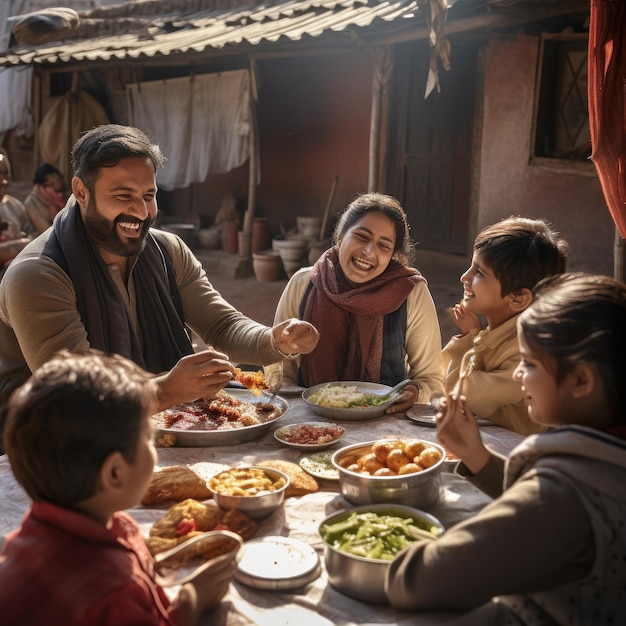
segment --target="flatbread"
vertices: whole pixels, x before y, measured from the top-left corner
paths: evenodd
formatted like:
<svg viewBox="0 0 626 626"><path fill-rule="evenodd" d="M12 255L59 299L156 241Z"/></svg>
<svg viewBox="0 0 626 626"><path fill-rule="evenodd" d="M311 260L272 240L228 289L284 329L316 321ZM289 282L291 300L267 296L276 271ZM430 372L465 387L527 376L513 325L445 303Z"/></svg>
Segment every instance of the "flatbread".
<svg viewBox="0 0 626 626"><path fill-rule="evenodd" d="M175 547L191 538L204 534L203 532L194 531L179 537L169 538L157 536L151 536L146 539L146 543L151 554L154 555L166 551Z"/></svg>
<svg viewBox="0 0 626 626"><path fill-rule="evenodd" d="M155 504L169 501L180 502L186 499L205 500L211 498L212 494L208 487L207 482L187 466L177 465L163 468L154 472L153 476L146 492L141 502L145 505Z"/></svg>
<svg viewBox="0 0 626 626"><path fill-rule="evenodd" d="M290 479L290 483L285 492L286 497L305 495L305 494L317 492L319 488L317 481L312 476L307 473L298 465L289 461L279 460L267 460L255 463L258 466L265 467L281 471L288 475Z"/></svg>
<svg viewBox="0 0 626 626"><path fill-rule="evenodd" d="M258 529L256 522L240 511L236 509L231 509L225 513L217 527L217 528L231 531L241 536L245 540L252 538L256 533Z"/></svg>

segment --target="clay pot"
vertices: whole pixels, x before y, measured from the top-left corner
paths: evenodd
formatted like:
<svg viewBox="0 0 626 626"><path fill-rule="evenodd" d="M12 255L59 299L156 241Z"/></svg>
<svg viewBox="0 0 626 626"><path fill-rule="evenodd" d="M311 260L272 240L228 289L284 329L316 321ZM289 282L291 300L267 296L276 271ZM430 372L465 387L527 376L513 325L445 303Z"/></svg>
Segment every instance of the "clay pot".
<svg viewBox="0 0 626 626"><path fill-rule="evenodd" d="M280 277L283 267L280 255L273 251L269 250L257 252L252 254L253 262L253 269L256 279L260 282L271 282L276 280Z"/></svg>
<svg viewBox="0 0 626 626"><path fill-rule="evenodd" d="M320 217L297 216L296 219L298 233L309 240L315 240L319 239L321 227L322 218Z"/></svg>
<svg viewBox="0 0 626 626"><path fill-rule="evenodd" d="M197 238L199 246L203 249L208 250L214 250L220 248L220 234L218 229L212 228L208 228L204 229L199 229L197 232Z"/></svg>
<svg viewBox="0 0 626 626"><path fill-rule="evenodd" d="M271 239L270 235L269 222L269 218L254 218L252 225L252 238L251 249L252 253L259 252L266 250L270 247Z"/></svg>
<svg viewBox="0 0 626 626"><path fill-rule="evenodd" d="M329 248L331 244L330 239L323 239L325 240L310 242L309 245L308 261L310 265L313 265L325 251Z"/></svg>
<svg viewBox="0 0 626 626"><path fill-rule="evenodd" d="M299 237L291 237L287 238L276 238L272 240L272 249L276 252L280 252L284 249L306 249L308 246L308 242L305 238Z"/></svg>
<svg viewBox="0 0 626 626"><path fill-rule="evenodd" d="M252 235L243 231L238 231L238 250L240 258L249 258L251 255L251 245Z"/></svg>
<svg viewBox="0 0 626 626"><path fill-rule="evenodd" d="M290 277L299 269L304 265L308 249L305 247L303 248L282 248L280 251L280 257L287 275Z"/></svg>
<svg viewBox="0 0 626 626"><path fill-rule="evenodd" d="M238 226L236 222L226 222L221 226L222 230L221 234L222 236L222 248L227 252L233 254L237 254L238 244Z"/></svg>

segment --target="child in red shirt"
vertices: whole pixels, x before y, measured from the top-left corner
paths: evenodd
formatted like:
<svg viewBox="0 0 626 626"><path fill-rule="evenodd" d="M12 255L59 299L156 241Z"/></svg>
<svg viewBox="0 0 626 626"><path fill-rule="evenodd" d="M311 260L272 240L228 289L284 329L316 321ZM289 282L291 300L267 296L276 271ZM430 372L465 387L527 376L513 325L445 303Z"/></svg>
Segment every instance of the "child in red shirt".
<svg viewBox="0 0 626 626"><path fill-rule="evenodd" d="M13 625L54 624L94 626L101 625L194 625L203 611L217 606L229 587L235 567L233 560L220 561L184 586L172 604L155 580L154 564L137 523L124 510L139 503L151 479L156 458L150 417L156 410L156 389L151 376L127 359L91 351L83 356L63 352L42 366L11 398L3 442L16 478L34 501L20 528L7 535L0 559L0 614L4 623Z"/></svg>

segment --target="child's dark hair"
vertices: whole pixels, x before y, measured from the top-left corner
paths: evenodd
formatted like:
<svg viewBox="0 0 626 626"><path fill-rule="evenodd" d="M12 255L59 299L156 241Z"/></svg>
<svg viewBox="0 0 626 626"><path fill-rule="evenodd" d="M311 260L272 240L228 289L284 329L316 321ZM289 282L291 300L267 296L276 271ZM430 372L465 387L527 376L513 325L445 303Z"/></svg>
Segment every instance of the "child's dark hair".
<svg viewBox="0 0 626 626"><path fill-rule="evenodd" d="M48 163L41 163L36 169L34 174L33 183L36 185L40 185L46 183L48 176L53 175L57 175L62 178L63 177L60 171L54 166Z"/></svg>
<svg viewBox="0 0 626 626"><path fill-rule="evenodd" d="M548 355L546 366L553 374L558 384L581 361L595 366L615 410L616 420L621 423L626 422L626 389L623 378L623 363L626 352L626 285L607 276L577 272L546 278L536 286L532 304L519 316L518 327L525 340L535 353Z"/></svg>
<svg viewBox="0 0 626 626"><path fill-rule="evenodd" d="M394 258L407 265L411 265L415 257L414 245L410 237L407 216L399 201L391 196L378 193L360 194L346 209L341 215L334 230L333 243L338 244L342 236L358 221L368 213L381 212L393 221L396 233L396 240L394 250Z"/></svg>
<svg viewBox="0 0 626 626"><path fill-rule="evenodd" d="M156 410L156 388L150 381L154 378L134 363L120 356L109 356L93 350L85 354L72 354L64 350L42 366L11 396L4 436L4 446L16 479L34 501L48 501L68 508L95 494L100 466L108 455L118 451L131 463L134 459L139 435L145 419Z"/></svg>
<svg viewBox="0 0 626 626"><path fill-rule="evenodd" d="M510 217L483 229L475 239L474 250L492 271L501 284L501 297L525 289L531 289L542 279L551 275L561 274L566 271L569 247L565 239L551 228L545 220L517 217Z"/></svg>

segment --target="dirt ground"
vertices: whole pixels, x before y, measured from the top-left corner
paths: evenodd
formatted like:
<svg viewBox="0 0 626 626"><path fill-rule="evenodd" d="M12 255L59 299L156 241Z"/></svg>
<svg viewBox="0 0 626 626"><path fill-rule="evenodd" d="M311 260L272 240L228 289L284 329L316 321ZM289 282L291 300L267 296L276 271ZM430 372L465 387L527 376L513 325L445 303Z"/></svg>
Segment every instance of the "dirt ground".
<svg viewBox="0 0 626 626"><path fill-rule="evenodd" d="M433 252L418 251L415 265L426 278L439 315L443 343L458 331L448 316L447 309L460 299L462 290L459 278L468 266L468 260L464 257ZM207 269L210 280L224 298L245 314L257 321L267 325L272 325L275 308L287 281L286 279L265 283L258 282L254 277L246 278L231 278Z"/></svg>

